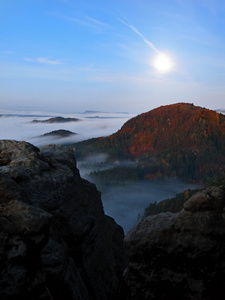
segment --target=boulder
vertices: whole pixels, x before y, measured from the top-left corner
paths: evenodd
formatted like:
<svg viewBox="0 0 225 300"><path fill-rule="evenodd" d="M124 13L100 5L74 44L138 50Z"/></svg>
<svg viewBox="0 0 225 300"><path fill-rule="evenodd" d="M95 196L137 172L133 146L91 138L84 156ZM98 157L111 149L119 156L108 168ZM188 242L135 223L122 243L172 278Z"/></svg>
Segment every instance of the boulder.
<svg viewBox="0 0 225 300"><path fill-rule="evenodd" d="M49 145L40 149L28 143L9 140L0 140L0 204L2 205L1 234L3 241L1 249L1 259L5 267L0 269L0 289L2 299L32 299L33 292L40 290L35 299L85 299L119 299L122 282L122 275L127 262L123 244L124 234L122 228L104 213L100 194L95 185L81 178L77 168L73 151L67 147L56 145ZM12 271L6 268L12 260L17 263L13 264ZM6 259L8 248L13 254ZM23 258L14 259L12 255ZM15 289L9 288L14 283ZM32 270L33 277L28 276ZM25 268L29 267L29 271Z"/></svg>
<svg viewBox="0 0 225 300"><path fill-rule="evenodd" d="M124 273L124 278L132 293L132 299L159 299L188 300L225 299L225 190L225 186L219 187L210 187L192 196L184 205L182 211L175 213L169 213L169 212L147 217L138 223L127 235L125 239L125 246L128 256L129 264Z"/></svg>

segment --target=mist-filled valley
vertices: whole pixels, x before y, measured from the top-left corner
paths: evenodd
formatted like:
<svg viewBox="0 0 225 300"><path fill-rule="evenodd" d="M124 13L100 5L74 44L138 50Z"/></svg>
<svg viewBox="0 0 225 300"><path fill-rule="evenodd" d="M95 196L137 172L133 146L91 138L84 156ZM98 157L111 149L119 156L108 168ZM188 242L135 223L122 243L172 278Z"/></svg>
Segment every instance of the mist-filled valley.
<svg viewBox="0 0 225 300"><path fill-rule="evenodd" d="M23 140L31 143L39 147L50 143L63 144L68 144L91 138L93 137L106 136L118 130L127 120L133 116L132 114L124 113L106 113L90 111L82 113L59 114L67 121L63 122L42 122L54 118L56 118L60 115L50 112L36 112L32 111L30 112L12 111L0 111L0 139L8 139ZM59 129L67 130L76 133L73 137L65 138L52 137L43 135ZM75 118L78 120L68 122L67 118Z"/></svg>
<svg viewBox="0 0 225 300"><path fill-rule="evenodd" d="M0 0L0 169L0 300L215 300L225 299L225 162L225 0L196 0L120 1L24 0L20 1Z"/></svg>
<svg viewBox="0 0 225 300"><path fill-rule="evenodd" d="M201 187L205 180L223 168L223 150L224 140L223 133L224 115L200 107L196 107L192 104L179 103L169 106L165 106L137 116L127 113L111 113L95 111L87 111L83 113L58 114L52 113L4 111L0 113L0 139L11 139L29 142L37 147L41 147L50 144L58 144L67 146L73 149L81 177L86 179L95 184L100 192L105 213L115 219L117 223L123 227L125 234L130 230L139 219L143 217L145 209L152 203L158 203L186 190Z"/></svg>
<svg viewBox="0 0 225 300"><path fill-rule="evenodd" d="M105 153L101 153L91 156L91 155L84 161L78 161L78 168L82 177L94 183L101 192L105 213L114 218L117 223L122 226L126 234L143 216L144 210L150 203L159 202L165 199L174 197L175 195L188 189L194 189L201 186L199 185L185 182L176 178L159 179L151 180L141 180L134 175L137 171L137 163L134 161L108 161L108 155Z"/></svg>
<svg viewBox="0 0 225 300"><path fill-rule="evenodd" d="M132 160L116 161L109 162L107 153L100 153L97 155L88 157L86 161L77 161L81 176L96 184L97 188L101 191L103 204L105 213L115 219L116 222L124 228L125 234L132 227L143 214L144 210L150 203L172 197L176 194L188 189L197 187L197 184L190 184L175 178L148 180L140 180L137 178L132 178L131 173L136 169L136 162ZM59 116L52 113L43 113L31 112L27 113L21 112L2 112L0 119L0 139L14 139L18 141L24 140L33 144L38 147L52 143L69 145L84 140L95 137L107 136L118 131L124 123L135 115L124 113L114 113L88 112L81 114L59 114L66 119L69 117L78 119L76 121L66 122L45 122ZM112 170L118 167L125 172L128 167L129 177L122 180L115 175L113 180L102 184L93 176L93 172L108 170ZM45 134L61 130L72 132L77 134L66 137L53 136Z"/></svg>
<svg viewBox="0 0 225 300"><path fill-rule="evenodd" d="M133 181L129 180L125 180L121 182L113 182L110 184L104 185L100 184L88 173L83 173L82 166L78 162L78 167L85 178L91 182L95 183L97 187L102 193L102 199L105 213L114 218L117 223L123 227L125 234L143 217L144 211L145 209L150 203L159 202L165 199L172 198L177 194L189 189L195 189L201 185L187 183L175 178L161 179L149 181L150 180L137 180Z"/></svg>
<svg viewBox="0 0 225 300"><path fill-rule="evenodd" d="M188 189L193 189L197 188L197 184L188 184L177 179L167 179L161 180L142 182L144 181L136 182L128 181L119 186L111 186L106 190L102 194L102 199L105 211L106 214L113 217L117 223L123 227L125 234L143 217L143 213L145 209L150 203L159 202L165 199L172 198L178 193L182 192Z"/></svg>

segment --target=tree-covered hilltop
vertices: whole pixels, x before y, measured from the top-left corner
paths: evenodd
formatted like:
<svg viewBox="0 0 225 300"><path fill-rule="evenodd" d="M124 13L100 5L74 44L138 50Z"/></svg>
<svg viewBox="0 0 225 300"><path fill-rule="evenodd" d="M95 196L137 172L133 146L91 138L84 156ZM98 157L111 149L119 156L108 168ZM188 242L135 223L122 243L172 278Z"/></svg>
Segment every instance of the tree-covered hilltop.
<svg viewBox="0 0 225 300"><path fill-rule="evenodd" d="M129 159L138 160L139 166L144 166L149 172L145 174L145 178L170 176L183 178L193 181L206 181L222 171L225 166L225 116L214 111L187 103L178 103L173 105L162 106L142 114L127 121L119 131L107 137L102 137L88 140L75 144L76 151L75 152L77 159L83 158L96 153L107 153L110 159L118 160Z"/></svg>
<svg viewBox="0 0 225 300"><path fill-rule="evenodd" d="M77 134L68 130L60 129L59 130L55 130L48 133L43 134L42 137L46 137L51 136L60 138L72 136L72 135L76 135Z"/></svg>
<svg viewBox="0 0 225 300"><path fill-rule="evenodd" d="M139 167L125 166L116 166L114 167L109 169L93 171L89 174L88 179L93 182L97 185L99 189L104 190L105 187L115 185L122 185L125 183L123 182L131 181L129 182L135 181L139 181L143 179L144 179L144 175L145 173L143 169Z"/></svg>
<svg viewBox="0 0 225 300"><path fill-rule="evenodd" d="M189 189L181 193L174 195L176 196L168 199L166 199L164 200L157 203L158 202L151 203L145 208L144 213L144 217L146 217L150 215L154 215L158 214L162 212L172 212L174 213L179 211L183 208L183 204L193 195L200 190L198 189L191 190Z"/></svg>
<svg viewBox="0 0 225 300"><path fill-rule="evenodd" d="M68 117L66 118L59 116L58 117L54 117L44 120L36 120L36 119L31 122L36 123L60 123L75 122L80 121L79 119L75 118Z"/></svg>

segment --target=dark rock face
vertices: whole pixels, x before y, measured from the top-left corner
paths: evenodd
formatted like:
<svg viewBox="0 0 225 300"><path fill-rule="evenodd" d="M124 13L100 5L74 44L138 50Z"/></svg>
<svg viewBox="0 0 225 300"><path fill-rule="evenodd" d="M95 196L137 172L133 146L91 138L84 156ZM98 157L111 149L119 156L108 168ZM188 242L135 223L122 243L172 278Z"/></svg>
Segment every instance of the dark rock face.
<svg viewBox="0 0 225 300"><path fill-rule="evenodd" d="M81 178L77 169L73 151L59 145L49 145L40 150L29 143L3 140L0 143L0 224L1 228L0 235L0 299L76 299L82 300L101 299L119 299L123 271L126 265L126 259L123 244L123 230L110 218L104 215L100 194L94 185Z"/></svg>
<svg viewBox="0 0 225 300"><path fill-rule="evenodd" d="M219 187L211 187L203 191L196 194L186 202L182 211L178 213L163 213L145 218L130 231L125 239L125 245L128 255L129 265L124 273L124 277L132 292L132 299L178 299L187 300L225 299L225 190L225 186Z"/></svg>
<svg viewBox="0 0 225 300"><path fill-rule="evenodd" d="M50 219L51 215L40 209L16 200L5 203L0 205L0 225L1 229L0 236L0 263L1 267L0 292L1 299L29 299L50 299L45 283L46 279L42 264L41 249L47 244L49 233Z"/></svg>

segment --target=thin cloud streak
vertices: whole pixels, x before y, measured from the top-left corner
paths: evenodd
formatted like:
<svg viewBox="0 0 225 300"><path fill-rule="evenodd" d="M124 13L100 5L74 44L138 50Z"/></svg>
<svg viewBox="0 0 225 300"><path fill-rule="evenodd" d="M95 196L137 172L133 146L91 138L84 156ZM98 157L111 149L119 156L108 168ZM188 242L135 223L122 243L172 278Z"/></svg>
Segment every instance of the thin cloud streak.
<svg viewBox="0 0 225 300"><path fill-rule="evenodd" d="M124 74L103 74L105 75L91 77L91 78L93 81L113 83L121 83L122 81L123 85L125 83L131 84L131 83L135 85L142 84L146 84L160 82L158 81L162 82L163 81L156 78L151 77L150 75L148 76L139 76Z"/></svg>
<svg viewBox="0 0 225 300"><path fill-rule="evenodd" d="M25 64L20 64L0 63L0 78L12 78L10 79L19 78L37 78L47 80L65 81L72 82L78 81L78 82L90 80L92 81L92 76L100 76L101 74L105 74L107 70L103 69L97 67L95 68L91 66L69 66L65 64L52 65L55 67L46 67L44 63L40 63L40 67L35 59L36 64L32 64L32 63L24 65ZM25 61L34 62L34 60L29 58L25 58ZM56 66L57 68L57 73L56 70Z"/></svg>
<svg viewBox="0 0 225 300"><path fill-rule="evenodd" d="M50 14L67 22L69 22L77 24L82 26L91 28L96 30L97 28L98 30L100 29L112 27L110 25L99 20L95 18L88 16L82 16L82 18L79 18L59 13L52 12Z"/></svg>
<svg viewBox="0 0 225 300"><path fill-rule="evenodd" d="M48 64L54 65L57 64L61 64L61 62L57 60L51 60L45 57L39 57L41 58L37 58L37 60L39 63Z"/></svg>
<svg viewBox="0 0 225 300"><path fill-rule="evenodd" d="M34 58L25 57L24 60L28 62L35 62L43 64L54 65L58 65L62 63L58 60L52 60L46 57L42 57Z"/></svg>
<svg viewBox="0 0 225 300"><path fill-rule="evenodd" d="M151 47L150 48L154 51L159 54L160 52L155 46L155 45L146 38L137 28L132 25L128 23L127 23L121 19L119 20L125 25L132 29L136 34L138 34L147 45Z"/></svg>
<svg viewBox="0 0 225 300"><path fill-rule="evenodd" d="M94 24L104 27L111 27L111 26L105 23L100 21L97 19L87 16L86 15L86 19L90 20L90 22L92 22Z"/></svg>

